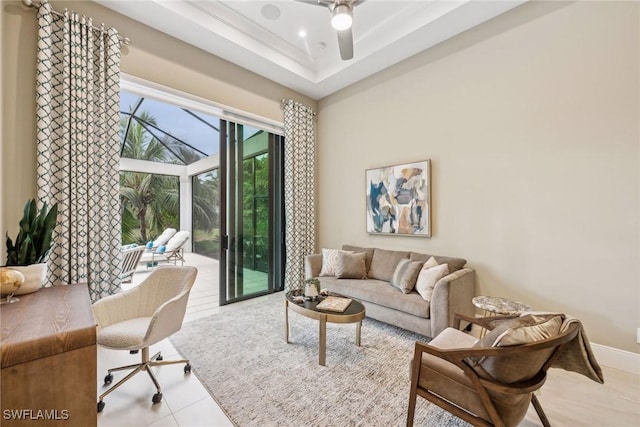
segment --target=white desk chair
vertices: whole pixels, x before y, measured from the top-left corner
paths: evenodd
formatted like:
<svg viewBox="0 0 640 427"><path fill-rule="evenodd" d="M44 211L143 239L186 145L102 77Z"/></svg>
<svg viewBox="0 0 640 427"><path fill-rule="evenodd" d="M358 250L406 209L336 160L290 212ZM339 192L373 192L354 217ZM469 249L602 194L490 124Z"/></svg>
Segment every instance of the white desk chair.
<svg viewBox="0 0 640 427"><path fill-rule="evenodd" d="M105 385L111 384L113 377L112 372L121 370L134 369L127 376L99 396L97 407L99 413L105 408L104 397L113 391L140 371L146 371L156 387L157 393L153 395L152 402L157 404L162 398L160 385L150 368L154 366L181 363L185 363L184 372L189 374L191 367L188 360L179 360L163 361L160 352L149 358L149 346L161 341L181 329L189 295L197 274L196 268L192 267L162 266L155 270L139 285L117 294L102 299L93 304L93 310L98 324L97 335L97 343L105 348L121 350L143 350L141 363L109 369L105 381Z"/></svg>

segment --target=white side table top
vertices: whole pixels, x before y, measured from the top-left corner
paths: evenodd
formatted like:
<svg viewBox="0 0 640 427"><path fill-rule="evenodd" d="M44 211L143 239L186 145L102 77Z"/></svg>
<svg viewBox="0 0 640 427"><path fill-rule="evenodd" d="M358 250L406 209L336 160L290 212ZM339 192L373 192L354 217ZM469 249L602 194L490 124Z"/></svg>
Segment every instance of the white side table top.
<svg viewBox="0 0 640 427"><path fill-rule="evenodd" d="M531 310L531 307L520 302L501 297L485 296L477 296L472 299L473 306L492 313L506 315L516 315L522 312Z"/></svg>

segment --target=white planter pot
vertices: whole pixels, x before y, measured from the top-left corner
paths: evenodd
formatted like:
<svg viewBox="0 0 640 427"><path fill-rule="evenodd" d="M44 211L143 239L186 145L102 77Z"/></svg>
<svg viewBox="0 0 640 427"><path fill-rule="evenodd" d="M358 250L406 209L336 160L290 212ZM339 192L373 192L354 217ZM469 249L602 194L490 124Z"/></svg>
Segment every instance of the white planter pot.
<svg viewBox="0 0 640 427"><path fill-rule="evenodd" d="M316 286L312 284L306 284L304 292L304 295L308 297L314 297L318 296L318 290Z"/></svg>
<svg viewBox="0 0 640 427"><path fill-rule="evenodd" d="M28 266L13 266L7 267L20 272L25 276L25 281L20 288L16 291L14 295L22 295L32 293L42 288L45 282L48 270L46 263L41 263L37 264L33 264Z"/></svg>

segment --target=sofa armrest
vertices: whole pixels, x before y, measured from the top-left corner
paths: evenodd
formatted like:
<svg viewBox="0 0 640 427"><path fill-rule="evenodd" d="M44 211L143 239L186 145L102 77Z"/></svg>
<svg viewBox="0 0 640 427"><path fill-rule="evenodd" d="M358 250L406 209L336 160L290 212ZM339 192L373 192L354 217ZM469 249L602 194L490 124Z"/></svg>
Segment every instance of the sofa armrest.
<svg viewBox="0 0 640 427"><path fill-rule="evenodd" d="M453 326L454 322L455 312L469 316L474 316L475 310L471 300L475 294L475 271L468 268L463 268L444 277L437 282L434 288L430 305L430 311L432 336L435 336L448 327Z"/></svg>
<svg viewBox="0 0 640 427"><path fill-rule="evenodd" d="M318 277L321 271L322 265L322 254L310 254L312 255L305 256L304 260L305 278L306 279Z"/></svg>

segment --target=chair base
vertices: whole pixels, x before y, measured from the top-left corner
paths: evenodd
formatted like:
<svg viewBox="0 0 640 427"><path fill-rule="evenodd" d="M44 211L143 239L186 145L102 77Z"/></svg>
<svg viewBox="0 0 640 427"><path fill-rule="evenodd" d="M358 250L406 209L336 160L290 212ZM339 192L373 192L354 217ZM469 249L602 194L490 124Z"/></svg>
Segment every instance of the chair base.
<svg viewBox="0 0 640 427"><path fill-rule="evenodd" d="M152 400L153 404L159 403L162 399L162 394L160 385L150 367L155 366L168 365L172 364L185 363L184 372L186 374L191 372L191 366L188 359L174 360L163 361L160 351L149 359L149 347L142 348L141 363L123 366L115 368L109 369L107 375L104 380L106 385L110 384L113 379L112 372L133 369L130 373L115 384L99 396L99 400L97 406L97 411L100 412L104 409L105 404L103 400L106 396L119 387L138 373L142 371L146 371L157 389L157 393L153 395Z"/></svg>

